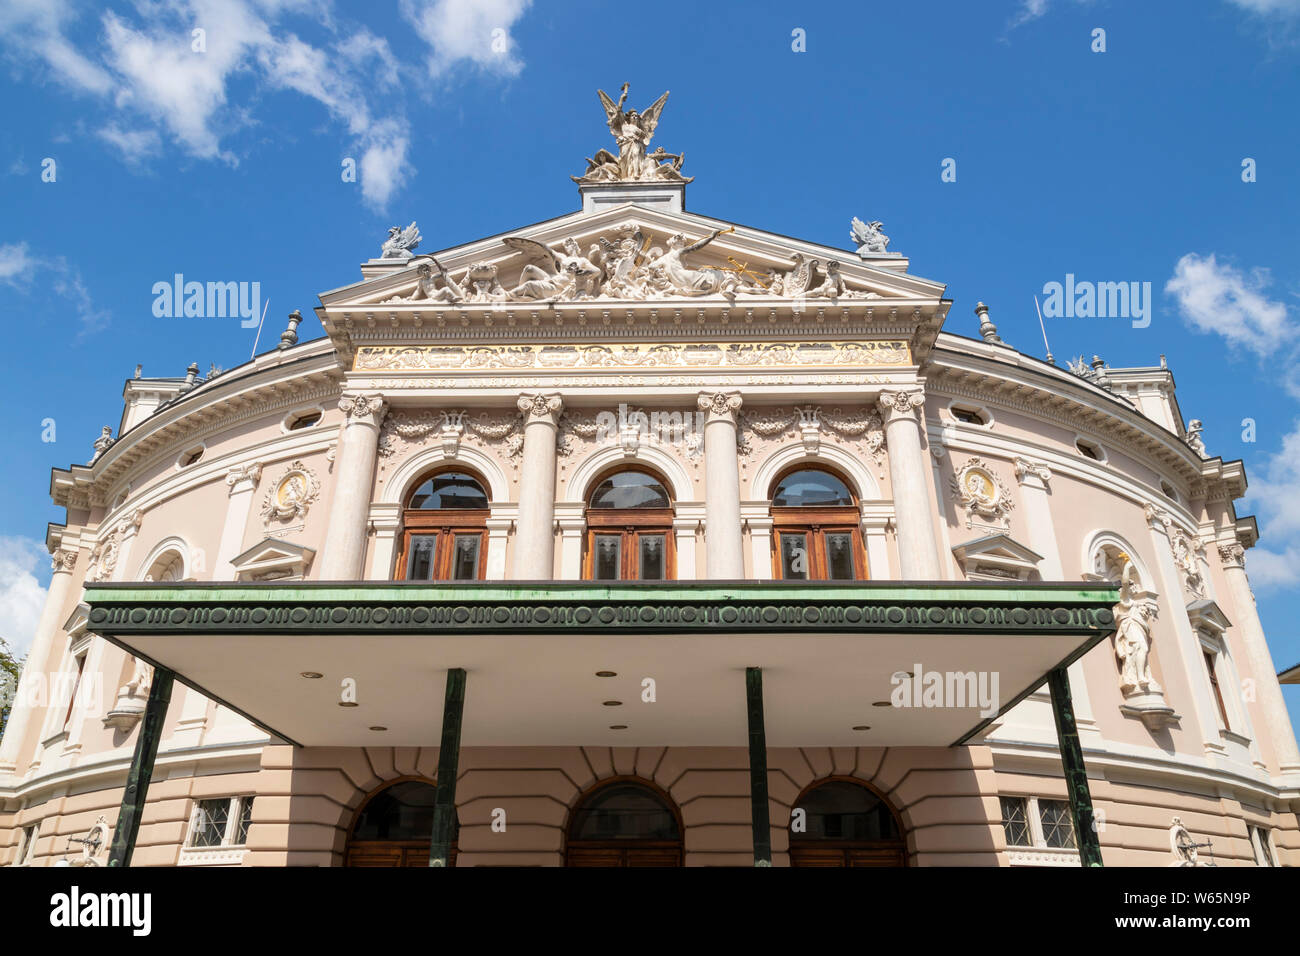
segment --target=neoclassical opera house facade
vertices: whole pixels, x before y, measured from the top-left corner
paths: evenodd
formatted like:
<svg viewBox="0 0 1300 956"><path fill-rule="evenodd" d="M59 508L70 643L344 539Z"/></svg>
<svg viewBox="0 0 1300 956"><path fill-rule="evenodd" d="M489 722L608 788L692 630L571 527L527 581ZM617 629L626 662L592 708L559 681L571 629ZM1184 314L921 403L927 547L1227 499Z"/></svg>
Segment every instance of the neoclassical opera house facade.
<svg viewBox="0 0 1300 956"><path fill-rule="evenodd" d="M1182 417L1167 368L1045 363L1002 342L987 312L948 326L943 284L914 276L874 223L853 222L854 249L833 249L686 211L679 157L645 150L662 102L638 115L603 97L620 152L600 151L579 180L580 211L426 255L413 227L395 231L356 281L319 296L324 338L299 343L295 314L276 348L219 375L127 380L120 426L96 443L93 462L53 471L50 493L67 518L47 531L55 573L0 755L0 864L27 865L904 865L1050 866L1283 865L1300 863L1300 758L1243 564L1256 524L1233 510L1247 483L1241 463L1212 456Z"/></svg>

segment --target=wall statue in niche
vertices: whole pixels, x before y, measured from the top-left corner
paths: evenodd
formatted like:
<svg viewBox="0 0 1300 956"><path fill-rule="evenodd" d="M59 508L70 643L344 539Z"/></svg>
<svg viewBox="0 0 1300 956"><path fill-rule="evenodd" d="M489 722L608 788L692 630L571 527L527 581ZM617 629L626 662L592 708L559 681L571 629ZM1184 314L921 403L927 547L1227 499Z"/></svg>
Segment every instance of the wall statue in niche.
<svg viewBox="0 0 1300 956"><path fill-rule="evenodd" d="M1140 572L1128 553L1114 545L1105 545L1095 553L1093 579L1113 581L1120 584L1119 601L1115 608L1116 622L1114 646L1119 672L1119 688L1124 699L1121 709L1125 714L1141 719L1150 730L1157 730L1176 718L1165 700L1162 688L1152 674L1151 663L1154 640L1153 630L1158 612L1157 594L1147 588Z"/></svg>

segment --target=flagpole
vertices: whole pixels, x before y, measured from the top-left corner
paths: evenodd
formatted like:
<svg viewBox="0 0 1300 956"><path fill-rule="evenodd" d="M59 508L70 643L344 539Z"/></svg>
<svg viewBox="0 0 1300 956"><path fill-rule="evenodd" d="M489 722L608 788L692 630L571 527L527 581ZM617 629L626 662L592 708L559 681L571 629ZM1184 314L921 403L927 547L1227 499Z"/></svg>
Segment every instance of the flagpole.
<svg viewBox="0 0 1300 956"><path fill-rule="evenodd" d="M269 306L269 300L264 305L263 312L259 323L258 330L252 352L251 358L255 358L257 345L260 341L260 335L265 318L266 313Z"/></svg>
<svg viewBox="0 0 1300 956"><path fill-rule="evenodd" d="M1050 364L1055 364L1053 356L1051 352L1046 333L1040 306L1035 293L1034 299L1046 350L1046 361Z"/></svg>

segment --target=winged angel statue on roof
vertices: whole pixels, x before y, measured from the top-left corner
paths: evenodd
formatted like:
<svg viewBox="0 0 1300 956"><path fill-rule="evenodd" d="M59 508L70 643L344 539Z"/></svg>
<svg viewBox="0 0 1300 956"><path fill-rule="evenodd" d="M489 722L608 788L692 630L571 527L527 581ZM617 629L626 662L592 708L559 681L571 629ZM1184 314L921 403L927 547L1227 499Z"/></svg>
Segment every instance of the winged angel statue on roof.
<svg viewBox="0 0 1300 956"><path fill-rule="evenodd" d="M617 104L602 90L597 91L606 114L608 126L620 149L617 156L603 148L587 160L589 166L583 176L571 178L580 183L613 182L690 182L691 178L683 176L680 171L685 154L669 154L661 147L648 154L647 149L669 95L667 91L643 111L622 109L628 96L629 85L624 82Z"/></svg>

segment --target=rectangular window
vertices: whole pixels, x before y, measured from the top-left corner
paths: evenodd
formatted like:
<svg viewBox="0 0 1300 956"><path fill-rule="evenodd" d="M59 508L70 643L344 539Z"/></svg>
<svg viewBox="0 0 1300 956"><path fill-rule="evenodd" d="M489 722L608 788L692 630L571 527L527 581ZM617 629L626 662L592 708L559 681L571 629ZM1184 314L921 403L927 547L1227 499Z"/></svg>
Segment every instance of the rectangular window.
<svg viewBox="0 0 1300 956"><path fill-rule="evenodd" d="M639 578L643 580L665 580L665 552L666 536L662 534L639 534L638 539L638 552Z"/></svg>
<svg viewBox="0 0 1300 956"><path fill-rule="evenodd" d="M413 535L410 540L407 580L431 580L433 576L433 565L437 539L436 535Z"/></svg>
<svg viewBox="0 0 1300 956"><path fill-rule="evenodd" d="M1077 848L1069 803L1065 801L1038 799L1041 826L1045 846L1052 848Z"/></svg>
<svg viewBox="0 0 1300 956"><path fill-rule="evenodd" d="M85 651L75 657L75 674L73 682L63 725L63 729L66 730L71 720L85 667L88 651Z"/></svg>
<svg viewBox="0 0 1300 956"><path fill-rule="evenodd" d="M190 847L211 847L220 846L224 842L226 828L229 818L231 801L227 798L217 799L201 800L196 810L192 829Z"/></svg>
<svg viewBox="0 0 1300 956"><path fill-rule="evenodd" d="M34 857L35 849L39 831L39 823L22 828L20 845L17 860L17 865L23 866L31 863Z"/></svg>
<svg viewBox="0 0 1300 956"><path fill-rule="evenodd" d="M597 580L618 580L621 575L621 553L622 536L615 534L600 534L594 536L593 578Z"/></svg>
<svg viewBox="0 0 1300 956"><path fill-rule="evenodd" d="M1027 800L1022 797L1000 797L1002 816L1002 823L1008 846L1032 846L1032 839L1027 812Z"/></svg>
<svg viewBox="0 0 1300 956"><path fill-rule="evenodd" d="M1256 864L1260 866L1271 867L1275 866L1269 838L1269 831L1264 828L1248 824L1248 831Z"/></svg>
<svg viewBox="0 0 1300 956"><path fill-rule="evenodd" d="M831 580L854 580L858 578L854 565L854 557L853 534L846 532L827 532L824 537L827 561L827 578Z"/></svg>
<svg viewBox="0 0 1300 956"><path fill-rule="evenodd" d="M240 799L240 810L237 820L236 829L232 841L237 845L246 845L248 833L251 822L251 815L254 797L249 796Z"/></svg>
<svg viewBox="0 0 1300 956"><path fill-rule="evenodd" d="M199 800L195 809L187 848L197 849L246 845L254 799L251 795Z"/></svg>
<svg viewBox="0 0 1300 956"><path fill-rule="evenodd" d="M1224 730L1231 730L1231 728L1216 671L1217 655L1211 651L1203 650L1203 654L1211 686L1218 710L1222 725Z"/></svg>
<svg viewBox="0 0 1300 956"><path fill-rule="evenodd" d="M481 540L481 534L472 534L468 535L455 535L451 580L476 580L478 575L479 555Z"/></svg>
<svg viewBox="0 0 1300 956"><path fill-rule="evenodd" d="M804 580L809 578L810 560L807 534L782 532L779 536L780 542L782 575L783 579Z"/></svg>

